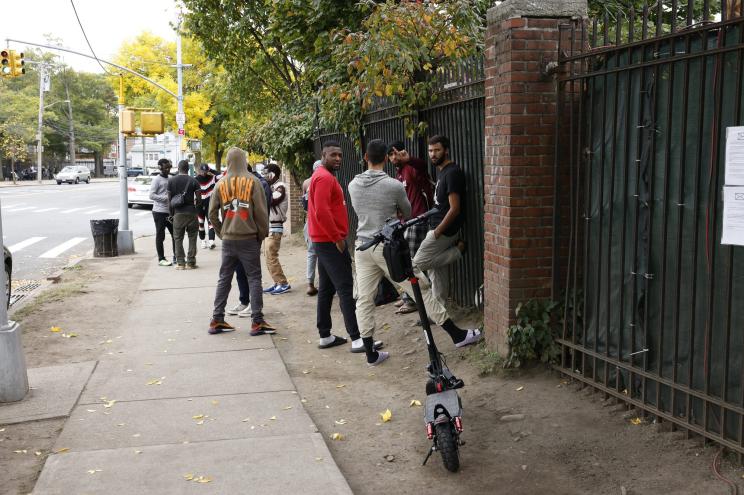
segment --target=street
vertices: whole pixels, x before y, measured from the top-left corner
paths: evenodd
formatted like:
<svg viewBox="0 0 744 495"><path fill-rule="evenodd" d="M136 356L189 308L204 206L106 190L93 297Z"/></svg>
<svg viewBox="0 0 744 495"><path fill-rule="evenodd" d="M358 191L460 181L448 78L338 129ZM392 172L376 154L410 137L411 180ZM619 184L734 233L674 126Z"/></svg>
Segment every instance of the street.
<svg viewBox="0 0 744 495"><path fill-rule="evenodd" d="M100 183L53 186L47 185L0 189L0 205L2 213L3 242L13 254L13 280L32 280L42 279L68 264L70 260L84 256L92 250L93 244L89 219L119 218L119 184L115 182ZM154 234L154 228L149 208L138 207L129 210L130 227L134 232L135 237Z"/></svg>

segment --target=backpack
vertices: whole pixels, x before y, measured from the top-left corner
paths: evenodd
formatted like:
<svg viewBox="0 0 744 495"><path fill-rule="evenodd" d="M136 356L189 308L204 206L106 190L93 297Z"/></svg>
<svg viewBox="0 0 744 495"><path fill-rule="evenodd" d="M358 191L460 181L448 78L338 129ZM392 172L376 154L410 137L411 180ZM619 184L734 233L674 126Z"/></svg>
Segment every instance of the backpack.
<svg viewBox="0 0 744 495"><path fill-rule="evenodd" d="M403 229L396 229L392 238L384 243L383 250L383 256L385 259L391 279L396 282L401 282L409 277L413 272L410 250L408 241L404 237L404 233Z"/></svg>

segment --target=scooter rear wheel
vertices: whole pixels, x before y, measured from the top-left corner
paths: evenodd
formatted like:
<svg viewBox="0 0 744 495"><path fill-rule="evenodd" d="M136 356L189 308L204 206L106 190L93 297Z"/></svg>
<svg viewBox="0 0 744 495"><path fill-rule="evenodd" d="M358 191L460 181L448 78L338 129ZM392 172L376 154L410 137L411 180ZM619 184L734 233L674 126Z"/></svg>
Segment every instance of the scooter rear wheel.
<svg viewBox="0 0 744 495"><path fill-rule="evenodd" d="M449 422L435 425L435 431L437 444L437 448L441 453L444 465L447 470L451 472L457 472L460 466L459 459L459 452L456 435L453 425Z"/></svg>

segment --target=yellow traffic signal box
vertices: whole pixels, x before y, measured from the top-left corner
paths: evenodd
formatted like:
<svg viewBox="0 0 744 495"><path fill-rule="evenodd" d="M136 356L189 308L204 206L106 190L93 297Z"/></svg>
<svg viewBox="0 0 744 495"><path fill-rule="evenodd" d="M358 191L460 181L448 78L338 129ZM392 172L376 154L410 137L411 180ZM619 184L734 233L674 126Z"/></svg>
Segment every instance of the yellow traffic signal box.
<svg viewBox="0 0 744 495"><path fill-rule="evenodd" d="M162 112L141 112L141 128L143 134L162 134L164 131L164 116Z"/></svg>
<svg viewBox="0 0 744 495"><path fill-rule="evenodd" d="M11 53L9 50L2 50L0 53L0 74L4 77L8 77L12 76Z"/></svg>
<svg viewBox="0 0 744 495"><path fill-rule="evenodd" d="M135 112L130 110L123 110L120 115L120 131L125 134L133 134L136 132L135 123Z"/></svg>
<svg viewBox="0 0 744 495"><path fill-rule="evenodd" d="M11 75L14 77L18 77L26 73L25 68L24 53L10 50L10 57Z"/></svg>

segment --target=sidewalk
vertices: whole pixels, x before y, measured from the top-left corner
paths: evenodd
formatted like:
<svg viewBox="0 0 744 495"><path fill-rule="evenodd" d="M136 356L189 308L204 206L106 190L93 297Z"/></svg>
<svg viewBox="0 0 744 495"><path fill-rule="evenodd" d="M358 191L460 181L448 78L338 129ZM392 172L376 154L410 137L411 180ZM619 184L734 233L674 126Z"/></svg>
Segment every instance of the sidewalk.
<svg viewBox="0 0 744 495"><path fill-rule="evenodd" d="M186 494L271 493L342 494L352 493L302 403L270 336L249 337L249 319L231 318L238 328L236 332L213 336L206 333L216 282L219 252L198 252L199 270L182 271L156 266L152 238L137 239L137 262L150 263L139 288L139 294L118 330L111 330L110 352L102 356L63 429L35 487L34 494L128 493Z"/></svg>

